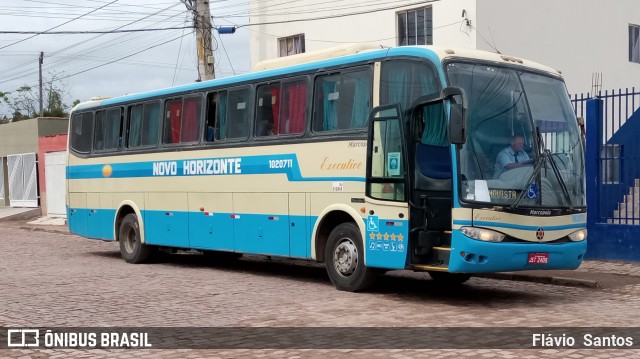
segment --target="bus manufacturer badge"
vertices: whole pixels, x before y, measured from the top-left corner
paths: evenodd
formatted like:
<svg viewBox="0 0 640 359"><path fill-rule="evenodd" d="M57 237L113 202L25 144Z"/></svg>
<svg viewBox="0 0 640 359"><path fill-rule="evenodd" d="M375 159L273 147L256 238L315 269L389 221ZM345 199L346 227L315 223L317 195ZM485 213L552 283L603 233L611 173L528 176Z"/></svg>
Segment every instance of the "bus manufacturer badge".
<svg viewBox="0 0 640 359"><path fill-rule="evenodd" d="M542 227L541 227L537 229L536 233L536 237L538 240L542 240L544 237L544 231Z"/></svg>
<svg viewBox="0 0 640 359"><path fill-rule="evenodd" d="M530 199L536 199L538 195L538 188L536 184L532 183L530 184L529 185L527 191L527 197Z"/></svg>

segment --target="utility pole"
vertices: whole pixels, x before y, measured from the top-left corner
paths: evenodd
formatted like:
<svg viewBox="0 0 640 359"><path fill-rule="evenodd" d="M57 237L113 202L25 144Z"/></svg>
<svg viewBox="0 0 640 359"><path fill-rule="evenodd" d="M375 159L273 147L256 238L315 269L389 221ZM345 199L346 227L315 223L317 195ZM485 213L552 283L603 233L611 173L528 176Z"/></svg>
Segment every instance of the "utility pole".
<svg viewBox="0 0 640 359"><path fill-rule="evenodd" d="M44 53L42 52L40 53L39 62L39 100L40 104L39 107L40 113L40 117L44 116L43 115L43 88L42 69Z"/></svg>
<svg viewBox="0 0 640 359"><path fill-rule="evenodd" d="M203 81L210 80L215 78L214 65L214 58L212 48L212 29L209 2L209 0L181 0L189 10L193 12L193 16L194 26L196 30L196 36L198 56L198 73L199 77L197 81Z"/></svg>

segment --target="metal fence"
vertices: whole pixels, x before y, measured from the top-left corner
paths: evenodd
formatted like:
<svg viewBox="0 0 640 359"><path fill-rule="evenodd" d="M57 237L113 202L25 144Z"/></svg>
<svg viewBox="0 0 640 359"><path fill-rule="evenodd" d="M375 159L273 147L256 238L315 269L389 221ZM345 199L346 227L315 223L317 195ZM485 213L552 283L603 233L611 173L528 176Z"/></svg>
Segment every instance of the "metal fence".
<svg viewBox="0 0 640 359"><path fill-rule="evenodd" d="M595 97L588 93L584 94L576 94L571 97L575 112L578 117L583 119L587 118L587 101L593 98L600 99L601 103L596 115L602 117L596 121L588 121L594 129L587 126L587 131L598 131L597 150L594 152L597 158L596 162L587 160L587 166L598 166L595 170L597 181L587 181L587 192L592 192L597 200L598 205L595 217L590 216L589 221L596 223L640 225L640 110L640 90L628 89L599 92Z"/></svg>

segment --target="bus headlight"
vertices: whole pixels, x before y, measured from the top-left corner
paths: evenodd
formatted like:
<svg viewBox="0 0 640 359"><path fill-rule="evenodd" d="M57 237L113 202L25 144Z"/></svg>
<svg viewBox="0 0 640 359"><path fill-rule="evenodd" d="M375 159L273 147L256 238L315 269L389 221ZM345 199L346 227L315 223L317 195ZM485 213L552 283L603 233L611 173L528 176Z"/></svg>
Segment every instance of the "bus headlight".
<svg viewBox="0 0 640 359"><path fill-rule="evenodd" d="M487 229L475 227L462 227L461 232L466 236L478 240L489 242L500 242L505 238L505 234L495 231Z"/></svg>
<svg viewBox="0 0 640 359"><path fill-rule="evenodd" d="M572 233L568 236L571 241L576 242L582 241L586 239L587 235L587 231L586 229L582 229Z"/></svg>

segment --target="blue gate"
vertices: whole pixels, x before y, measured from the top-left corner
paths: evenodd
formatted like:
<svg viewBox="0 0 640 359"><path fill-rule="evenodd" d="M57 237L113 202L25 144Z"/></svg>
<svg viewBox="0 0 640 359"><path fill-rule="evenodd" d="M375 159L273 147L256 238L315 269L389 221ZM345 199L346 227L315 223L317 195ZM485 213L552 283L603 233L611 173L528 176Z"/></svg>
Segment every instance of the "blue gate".
<svg viewBox="0 0 640 359"><path fill-rule="evenodd" d="M603 259L640 261L640 93L633 89L600 92L596 97L589 94L574 95L572 99L577 118L586 118L586 171L588 218L588 246L587 257L593 259Z"/></svg>

